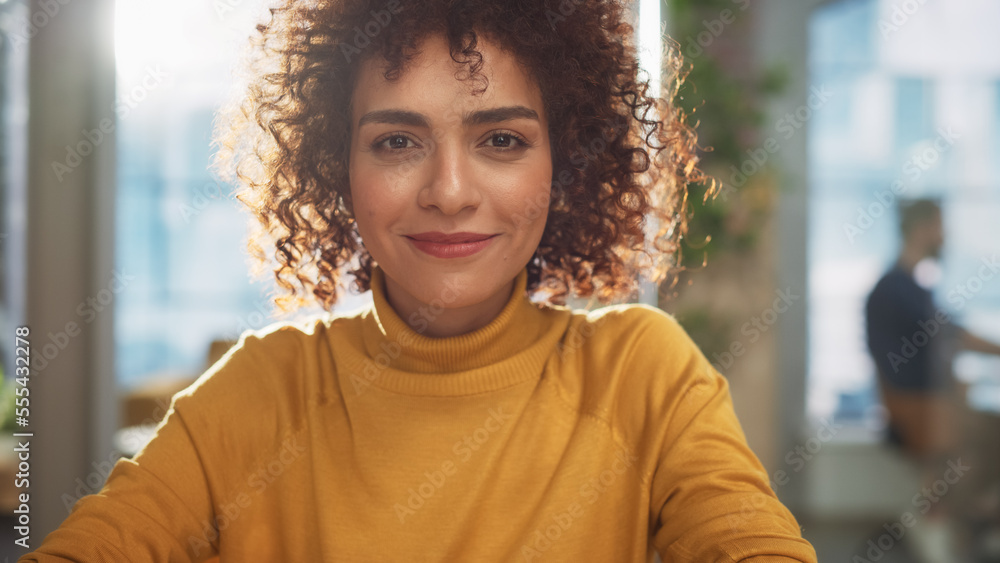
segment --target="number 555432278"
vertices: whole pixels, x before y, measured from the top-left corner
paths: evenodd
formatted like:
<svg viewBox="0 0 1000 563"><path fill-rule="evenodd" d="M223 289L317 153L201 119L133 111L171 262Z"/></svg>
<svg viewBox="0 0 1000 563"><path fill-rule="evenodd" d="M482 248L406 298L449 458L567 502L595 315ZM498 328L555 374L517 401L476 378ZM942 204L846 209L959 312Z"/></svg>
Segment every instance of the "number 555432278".
<svg viewBox="0 0 1000 563"><path fill-rule="evenodd" d="M16 403L17 408L15 413L19 425L23 426L27 425L28 409L29 402L28 398L29 392L28 384L30 373L30 356L31 352L29 339L30 331L28 327L17 327L15 331L15 378L16 388L15 392L17 396Z"/></svg>

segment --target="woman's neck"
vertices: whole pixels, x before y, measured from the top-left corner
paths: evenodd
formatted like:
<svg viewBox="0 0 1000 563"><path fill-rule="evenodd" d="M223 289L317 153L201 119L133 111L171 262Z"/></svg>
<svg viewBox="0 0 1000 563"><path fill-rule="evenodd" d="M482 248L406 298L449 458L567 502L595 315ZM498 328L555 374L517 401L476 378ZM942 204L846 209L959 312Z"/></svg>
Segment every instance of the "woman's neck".
<svg viewBox="0 0 1000 563"><path fill-rule="evenodd" d="M425 336L437 338L453 337L472 332L490 323L503 309L509 300L514 284L513 279L483 302L463 307L452 308L442 307L440 303L430 304L420 301L389 277L385 275L386 299L401 319Z"/></svg>

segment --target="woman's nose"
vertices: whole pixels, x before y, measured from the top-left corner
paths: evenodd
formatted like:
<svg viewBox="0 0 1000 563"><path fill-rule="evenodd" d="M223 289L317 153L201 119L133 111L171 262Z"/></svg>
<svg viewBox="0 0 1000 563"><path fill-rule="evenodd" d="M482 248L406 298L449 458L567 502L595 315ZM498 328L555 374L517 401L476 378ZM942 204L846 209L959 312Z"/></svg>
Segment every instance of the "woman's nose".
<svg viewBox="0 0 1000 563"><path fill-rule="evenodd" d="M428 173L418 195L418 205L426 208L435 207L446 215L456 215L468 208L477 208L481 200L479 189L479 179L475 177L471 156L464 151L460 143L442 139L432 149L430 158L426 162L428 166Z"/></svg>

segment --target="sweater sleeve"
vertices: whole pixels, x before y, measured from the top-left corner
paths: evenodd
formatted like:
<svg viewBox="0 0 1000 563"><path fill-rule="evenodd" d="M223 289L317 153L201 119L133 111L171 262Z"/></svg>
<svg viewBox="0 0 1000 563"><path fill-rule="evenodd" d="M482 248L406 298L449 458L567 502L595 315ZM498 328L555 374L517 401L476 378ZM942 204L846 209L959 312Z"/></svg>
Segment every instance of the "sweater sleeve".
<svg viewBox="0 0 1000 563"><path fill-rule="evenodd" d="M658 445L655 468L650 479L653 542L664 563L683 562L817 562L816 554L811 545L802 538L797 521L772 491L765 469L749 447L734 411L727 381L713 367L674 319L662 314L642 338L654 338L658 346L647 340L641 349L657 351L658 358L646 358L651 372L659 375L652 384L651 401L656 405L653 442ZM666 371L662 360L665 349L667 354L676 359Z"/></svg>
<svg viewBox="0 0 1000 563"><path fill-rule="evenodd" d="M297 387L303 359L300 329L279 322L262 330L245 332L237 344L193 384L173 397L167 415L157 428L154 436L134 458L118 460L101 491L81 498L61 526L46 537L36 551L22 556L19 562L75 561L79 562L184 563L216 560L220 549L220 535L231 531L225 510L234 500L233 487L245 482L260 459L271 459L287 445L286 439L302 427L301 413L306 411L307 394Z"/></svg>
<svg viewBox="0 0 1000 563"><path fill-rule="evenodd" d="M207 479L184 418L175 408L177 398L151 441L132 459L121 459L115 465L104 486L98 493L82 497L59 528L48 535L36 551L24 555L17 561L42 563L69 561L91 563L117 562L146 563L169 561L173 563L204 561L215 555L215 546L206 540L206 530L212 530L214 515Z"/></svg>

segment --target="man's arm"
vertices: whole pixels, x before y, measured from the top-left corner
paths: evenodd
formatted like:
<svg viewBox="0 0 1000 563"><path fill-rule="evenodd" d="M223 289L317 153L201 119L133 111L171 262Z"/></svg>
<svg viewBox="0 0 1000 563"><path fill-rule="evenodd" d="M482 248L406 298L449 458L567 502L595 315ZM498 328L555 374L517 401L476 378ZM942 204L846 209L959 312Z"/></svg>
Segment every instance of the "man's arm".
<svg viewBox="0 0 1000 563"><path fill-rule="evenodd" d="M1000 356L1000 344L989 341L966 330L962 329L960 335L960 346L965 350Z"/></svg>

